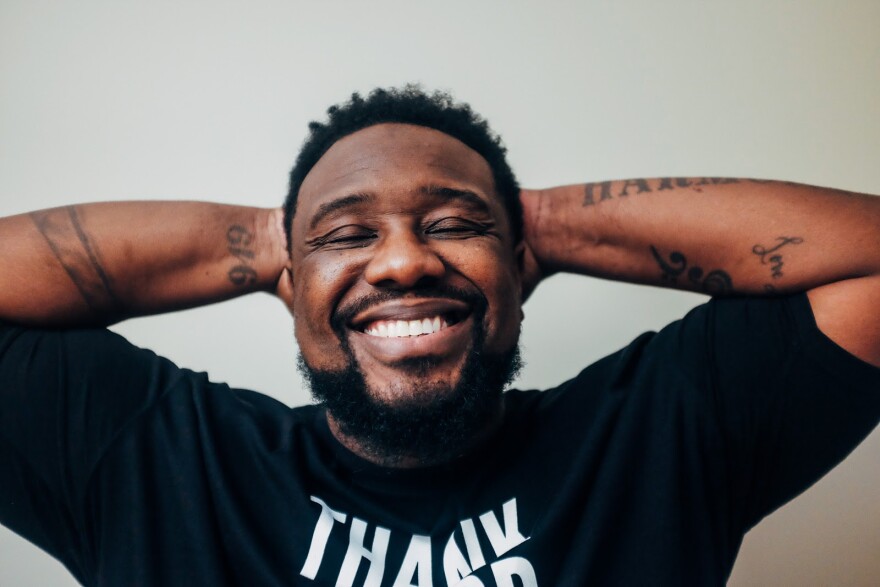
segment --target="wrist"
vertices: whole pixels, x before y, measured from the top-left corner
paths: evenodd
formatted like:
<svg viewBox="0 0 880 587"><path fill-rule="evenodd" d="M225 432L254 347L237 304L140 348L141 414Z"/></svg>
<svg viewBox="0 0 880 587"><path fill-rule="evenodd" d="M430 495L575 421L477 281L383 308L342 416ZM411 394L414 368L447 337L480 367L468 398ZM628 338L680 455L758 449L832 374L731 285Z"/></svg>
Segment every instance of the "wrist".
<svg viewBox="0 0 880 587"><path fill-rule="evenodd" d="M289 249L283 221L283 208L271 208L269 209L258 209L255 225L258 231L259 256L262 267L259 273L261 290L274 291L282 273L289 263Z"/></svg>

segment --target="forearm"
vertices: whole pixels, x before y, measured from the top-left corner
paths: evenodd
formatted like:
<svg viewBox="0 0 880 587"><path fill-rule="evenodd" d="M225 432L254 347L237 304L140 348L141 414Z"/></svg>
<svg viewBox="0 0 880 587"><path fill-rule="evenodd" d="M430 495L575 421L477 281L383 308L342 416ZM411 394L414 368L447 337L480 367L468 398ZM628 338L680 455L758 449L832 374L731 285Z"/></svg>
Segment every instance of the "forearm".
<svg viewBox="0 0 880 587"><path fill-rule="evenodd" d="M36 325L108 324L131 316L159 313L210 303L254 291L273 289L286 262L286 251L277 211L197 202L116 202L69 206L0 219L0 240L4 252L0 264L4 283L0 291L0 318Z"/></svg>
<svg viewBox="0 0 880 587"><path fill-rule="evenodd" d="M671 179L629 180L562 187L523 193L528 245L545 275L563 270L627 281L680 288L712 294L781 292L805 290L846 279L880 274L880 198L846 192L780 182L711 178Z"/></svg>

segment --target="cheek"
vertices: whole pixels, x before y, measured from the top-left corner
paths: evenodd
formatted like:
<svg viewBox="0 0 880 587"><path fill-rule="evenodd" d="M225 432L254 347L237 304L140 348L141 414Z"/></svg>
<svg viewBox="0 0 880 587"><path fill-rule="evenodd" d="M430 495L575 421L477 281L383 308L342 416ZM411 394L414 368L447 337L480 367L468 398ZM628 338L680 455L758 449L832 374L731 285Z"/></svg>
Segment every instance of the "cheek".
<svg viewBox="0 0 880 587"><path fill-rule="evenodd" d="M510 280L508 275L504 275L498 282L506 285L495 290L488 303L496 305L494 311L490 312L490 319L496 322L489 325L490 329L495 331L500 345L505 350L512 344L511 340L519 336L522 313L519 291L519 284Z"/></svg>
<svg viewBox="0 0 880 587"><path fill-rule="evenodd" d="M348 259L346 255L315 255L299 263L294 273L293 293L294 297L294 316L299 320L305 320L315 324L326 324L329 329L329 320L337 302L356 278L358 267L358 259Z"/></svg>
<svg viewBox="0 0 880 587"><path fill-rule="evenodd" d="M493 255L481 257L487 261L480 263L471 263L470 276L487 298L489 306L486 318L489 341L493 346L497 345L498 350L507 350L519 334L521 318L521 285L512 253L507 255L496 250ZM473 254L470 259L480 258Z"/></svg>
<svg viewBox="0 0 880 587"><path fill-rule="evenodd" d="M294 276L293 296L294 300L294 333L301 352L308 363L313 367L327 369L341 369L347 365L347 359L336 334L329 323L339 299L349 286L350 265L342 264L325 259L317 258L301 264Z"/></svg>

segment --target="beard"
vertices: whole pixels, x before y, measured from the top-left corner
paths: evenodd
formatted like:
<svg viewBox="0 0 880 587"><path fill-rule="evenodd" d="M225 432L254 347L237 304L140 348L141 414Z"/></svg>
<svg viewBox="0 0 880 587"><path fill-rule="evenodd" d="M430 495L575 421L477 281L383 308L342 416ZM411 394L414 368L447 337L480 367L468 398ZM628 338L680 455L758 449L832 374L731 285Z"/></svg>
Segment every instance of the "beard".
<svg viewBox="0 0 880 587"><path fill-rule="evenodd" d="M308 365L300 353L297 366L309 385L314 399L326 408L344 435L355 440L370 458L389 466L395 466L405 459L414 459L423 465L447 462L460 456L470 448L497 415L503 390L519 373L522 363L517 340L508 351L496 354L486 352L484 320L487 304L482 295L449 288L417 291L416 297L444 297L466 301L473 309L472 342L457 382L432 381L429 374L438 361L432 358L409 360L396 365L402 372L401 382L385 390L371 390L353 352L348 343L345 326L349 319L364 308L379 302L404 296L396 292L378 294L336 314L331 322L347 358L347 366L339 371L317 370ZM382 397L393 397L391 401L382 401Z"/></svg>

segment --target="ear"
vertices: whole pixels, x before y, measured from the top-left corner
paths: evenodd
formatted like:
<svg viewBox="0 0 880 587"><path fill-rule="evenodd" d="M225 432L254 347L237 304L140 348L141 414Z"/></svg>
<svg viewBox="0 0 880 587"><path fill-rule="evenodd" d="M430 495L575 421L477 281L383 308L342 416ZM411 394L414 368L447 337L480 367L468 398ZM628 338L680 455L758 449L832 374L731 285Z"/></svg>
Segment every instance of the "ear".
<svg viewBox="0 0 880 587"><path fill-rule="evenodd" d="M291 315L294 315L294 299L293 276L289 265L283 269L276 286L275 295L280 298L287 308Z"/></svg>
<svg viewBox="0 0 880 587"><path fill-rule="evenodd" d="M535 257L524 238L515 248L516 262L520 280L521 302L524 303L535 289L542 278L541 270Z"/></svg>
<svg viewBox="0 0 880 587"><path fill-rule="evenodd" d="M515 261L517 269L517 276L520 286L520 321L524 320L525 316L523 308L527 295L525 288L525 268L526 258L525 260L526 250L525 241L521 240L514 248Z"/></svg>
<svg viewBox="0 0 880 587"><path fill-rule="evenodd" d="M517 275L517 277L520 283L520 293L523 294L523 284L525 273L526 260L525 257L526 252L525 241L521 240L514 246L514 253ZM522 297L523 301L526 298Z"/></svg>

